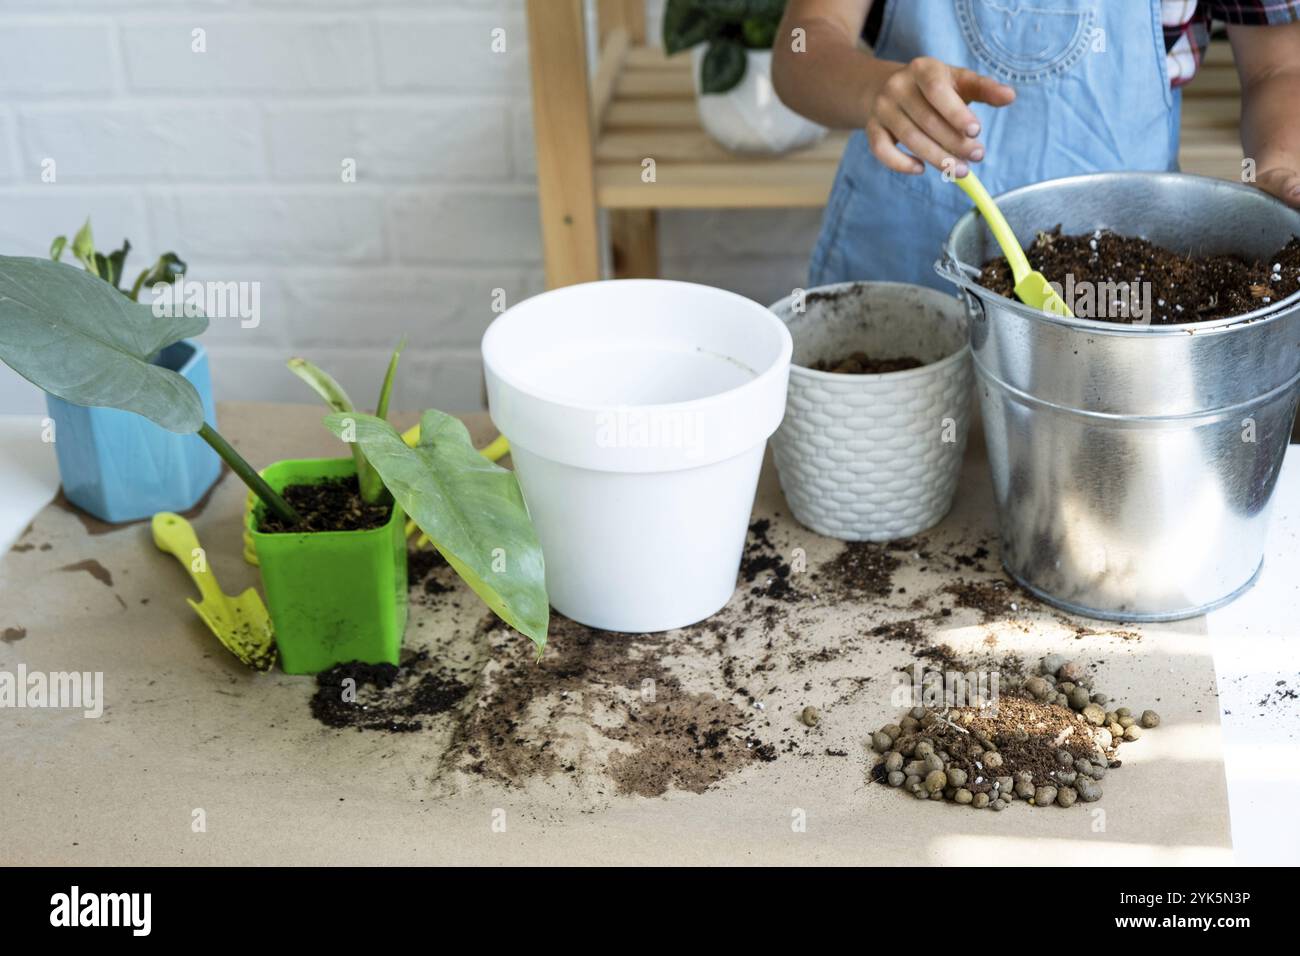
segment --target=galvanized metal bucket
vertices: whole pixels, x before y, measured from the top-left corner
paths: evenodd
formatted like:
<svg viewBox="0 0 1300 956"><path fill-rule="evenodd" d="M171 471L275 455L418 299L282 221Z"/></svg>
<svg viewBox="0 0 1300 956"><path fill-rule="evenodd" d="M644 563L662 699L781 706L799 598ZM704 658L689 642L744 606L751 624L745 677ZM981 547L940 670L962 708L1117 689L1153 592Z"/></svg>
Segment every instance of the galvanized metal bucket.
<svg viewBox="0 0 1300 956"><path fill-rule="evenodd" d="M1154 326L1052 317L986 290L976 282L980 265L1001 252L973 209L955 224L935 269L960 287L969 310L977 385L999 514L1002 560L1008 572L1035 595L1072 612L1111 620L1154 621L1192 617L1233 600L1254 582L1262 562L1270 503L1300 397L1300 287L1250 314L1206 323ZM1104 173L1060 179L1018 189L998 197L999 205L1023 245L1059 223L1067 235L1103 229L1146 238L1169 249L1198 255L1232 253L1262 260L1300 232L1300 214L1252 187L1176 173Z"/></svg>

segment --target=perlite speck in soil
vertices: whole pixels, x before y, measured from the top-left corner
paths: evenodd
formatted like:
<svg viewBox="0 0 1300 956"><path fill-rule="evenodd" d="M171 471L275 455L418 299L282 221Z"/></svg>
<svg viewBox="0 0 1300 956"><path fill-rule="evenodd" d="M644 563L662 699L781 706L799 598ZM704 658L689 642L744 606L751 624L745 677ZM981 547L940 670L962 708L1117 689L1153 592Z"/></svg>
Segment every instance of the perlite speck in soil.
<svg viewBox="0 0 1300 956"><path fill-rule="evenodd" d="M1018 799L1037 807L1066 807L1100 800L1107 769L1120 767L1119 747L1140 737L1141 727L1154 728L1161 722L1157 712L1145 709L1137 719L1127 707L1110 708L1110 697L1096 690L1082 665L1051 654L1040 662L1040 673L1026 677L1013 691L985 700L972 691L969 705L946 707L914 706L898 721L871 734L870 745L882 757L871 770L871 779L910 793L917 799L945 800L977 809L1001 810ZM945 678L941 672L919 668L913 677L921 685Z"/></svg>

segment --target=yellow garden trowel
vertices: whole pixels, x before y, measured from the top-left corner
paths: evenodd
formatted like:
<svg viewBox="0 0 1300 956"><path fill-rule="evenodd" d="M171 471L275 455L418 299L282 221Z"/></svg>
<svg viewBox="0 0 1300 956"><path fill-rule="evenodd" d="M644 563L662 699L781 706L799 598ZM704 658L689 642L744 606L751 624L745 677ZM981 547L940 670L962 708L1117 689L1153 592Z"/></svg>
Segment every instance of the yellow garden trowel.
<svg viewBox="0 0 1300 956"><path fill-rule="evenodd" d="M155 544L159 549L176 557L189 573L202 597L201 603L187 597L188 602L222 644L247 666L260 671L270 671L277 657L272 622L258 592L251 588L234 597L224 594L218 584L192 527L184 518L172 512L159 512L152 517L152 531Z"/></svg>
<svg viewBox="0 0 1300 956"><path fill-rule="evenodd" d="M952 180L972 199L1003 251L1011 267L1015 284L1014 290L1018 298L1027 305L1063 317L1073 317L1071 310L1041 273L1033 270L1014 233L992 198L974 172L968 172L964 177Z"/></svg>

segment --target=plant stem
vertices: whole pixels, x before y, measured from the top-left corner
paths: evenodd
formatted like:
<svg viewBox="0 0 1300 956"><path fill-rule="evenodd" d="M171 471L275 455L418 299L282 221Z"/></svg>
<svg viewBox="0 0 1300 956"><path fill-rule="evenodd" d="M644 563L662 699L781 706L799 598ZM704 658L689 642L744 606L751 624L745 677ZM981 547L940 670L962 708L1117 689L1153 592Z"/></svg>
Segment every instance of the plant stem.
<svg viewBox="0 0 1300 956"><path fill-rule="evenodd" d="M389 495L378 473L359 449L359 445L354 445L354 452L357 456L358 484L361 496L366 503L377 504ZM386 371L376 409L376 417L382 420L386 420L392 390L399 359L406 343L404 338L395 348Z"/></svg>
<svg viewBox="0 0 1300 956"><path fill-rule="evenodd" d="M205 422L198 433L279 519L292 527L301 523L301 518L295 510L281 495L274 491L249 463L213 428Z"/></svg>

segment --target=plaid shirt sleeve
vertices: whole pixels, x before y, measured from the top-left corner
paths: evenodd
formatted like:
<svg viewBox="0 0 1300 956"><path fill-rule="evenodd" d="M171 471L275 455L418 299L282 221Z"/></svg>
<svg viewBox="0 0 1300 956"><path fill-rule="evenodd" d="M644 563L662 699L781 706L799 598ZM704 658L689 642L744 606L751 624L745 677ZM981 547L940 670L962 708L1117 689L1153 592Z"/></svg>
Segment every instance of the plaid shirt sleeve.
<svg viewBox="0 0 1300 956"><path fill-rule="evenodd" d="M1211 0L1206 4L1209 14L1212 18L1229 24L1252 25L1278 25L1300 21L1300 0Z"/></svg>
<svg viewBox="0 0 1300 956"><path fill-rule="evenodd" d="M1162 18L1171 86L1178 87L1190 81L1197 71L1209 43L1212 20L1235 25L1282 25L1300 21L1300 0L1162 0Z"/></svg>

